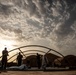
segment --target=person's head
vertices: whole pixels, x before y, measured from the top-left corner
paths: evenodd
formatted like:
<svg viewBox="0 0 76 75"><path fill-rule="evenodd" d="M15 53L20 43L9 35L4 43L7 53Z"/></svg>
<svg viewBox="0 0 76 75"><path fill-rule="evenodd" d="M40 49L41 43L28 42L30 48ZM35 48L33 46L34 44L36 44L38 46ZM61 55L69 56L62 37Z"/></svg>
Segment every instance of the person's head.
<svg viewBox="0 0 76 75"><path fill-rule="evenodd" d="M4 50L7 50L6 46Z"/></svg>
<svg viewBox="0 0 76 75"><path fill-rule="evenodd" d="M37 55L39 55L38 52Z"/></svg>
<svg viewBox="0 0 76 75"><path fill-rule="evenodd" d="M21 55L21 53L19 51L19 55Z"/></svg>

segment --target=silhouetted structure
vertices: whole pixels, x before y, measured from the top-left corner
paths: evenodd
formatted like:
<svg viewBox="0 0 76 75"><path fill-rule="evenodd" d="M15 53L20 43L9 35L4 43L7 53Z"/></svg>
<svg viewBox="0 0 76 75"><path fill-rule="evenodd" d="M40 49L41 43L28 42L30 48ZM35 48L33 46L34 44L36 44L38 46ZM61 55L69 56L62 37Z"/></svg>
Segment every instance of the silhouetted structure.
<svg viewBox="0 0 76 75"><path fill-rule="evenodd" d="M8 52L6 47L2 52L2 69L6 69L7 64L7 60Z"/></svg>
<svg viewBox="0 0 76 75"><path fill-rule="evenodd" d="M27 56L24 60L23 58L23 64L27 64L28 59L30 63L31 68L32 67L37 67L37 55L29 55L31 56Z"/></svg>
<svg viewBox="0 0 76 75"><path fill-rule="evenodd" d="M45 55L48 61L47 66L54 67L54 64L53 63L55 59L60 58L60 57L54 54L50 53L49 53Z"/></svg>
<svg viewBox="0 0 76 75"><path fill-rule="evenodd" d="M27 60L31 61L30 62L30 66L33 67L38 67L37 60L37 55L29 55L31 56L27 56L26 59L23 59L23 64L27 64ZM60 57L54 54L50 53L49 53L45 55L48 61L47 66L48 67L54 67L53 64L54 60L58 58L60 58ZM42 66L42 55L40 54L39 53L40 57L41 64Z"/></svg>
<svg viewBox="0 0 76 75"><path fill-rule="evenodd" d="M76 67L76 56L72 55L68 55L66 56L65 56L63 60L61 62L62 66L72 67Z"/></svg>
<svg viewBox="0 0 76 75"><path fill-rule="evenodd" d="M31 68L30 61L31 60L27 60L26 63L27 67L30 68Z"/></svg>
<svg viewBox="0 0 76 75"><path fill-rule="evenodd" d="M55 66L58 67L68 67L72 69L76 69L76 56L72 55L67 55L66 57L65 55L63 59L63 57L55 59L54 62Z"/></svg>
<svg viewBox="0 0 76 75"><path fill-rule="evenodd" d="M17 57L17 61L19 67L22 63L22 59L23 57L19 51L19 53Z"/></svg>
<svg viewBox="0 0 76 75"><path fill-rule="evenodd" d="M41 58L39 54L37 52L37 64L39 70L41 67Z"/></svg>

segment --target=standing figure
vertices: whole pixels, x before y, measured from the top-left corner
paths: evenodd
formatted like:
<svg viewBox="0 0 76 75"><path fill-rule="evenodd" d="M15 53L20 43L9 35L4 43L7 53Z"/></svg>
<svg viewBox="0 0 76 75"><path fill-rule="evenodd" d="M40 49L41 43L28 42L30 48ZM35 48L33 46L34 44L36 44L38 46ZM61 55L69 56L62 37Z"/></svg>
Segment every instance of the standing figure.
<svg viewBox="0 0 76 75"><path fill-rule="evenodd" d="M6 46L5 48L2 52L2 69L6 69L7 65L7 60L8 52Z"/></svg>
<svg viewBox="0 0 76 75"><path fill-rule="evenodd" d="M23 57L19 51L18 57L17 55L17 60L18 66L21 66L22 62L22 59Z"/></svg>
<svg viewBox="0 0 76 75"><path fill-rule="evenodd" d="M44 54L42 57L42 67L45 71L47 66L48 61L46 56Z"/></svg>
<svg viewBox="0 0 76 75"><path fill-rule="evenodd" d="M41 58L39 54L37 52L37 61L38 69L42 68L41 67Z"/></svg>

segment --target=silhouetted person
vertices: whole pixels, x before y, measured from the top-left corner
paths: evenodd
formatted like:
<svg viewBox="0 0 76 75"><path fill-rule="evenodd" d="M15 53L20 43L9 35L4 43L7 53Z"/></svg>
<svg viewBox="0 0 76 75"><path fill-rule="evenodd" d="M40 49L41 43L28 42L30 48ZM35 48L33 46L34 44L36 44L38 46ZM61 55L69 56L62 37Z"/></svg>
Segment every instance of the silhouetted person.
<svg viewBox="0 0 76 75"><path fill-rule="evenodd" d="M7 65L7 60L8 52L6 46L5 48L2 52L2 69L6 69Z"/></svg>
<svg viewBox="0 0 76 75"><path fill-rule="evenodd" d="M44 54L42 57L42 67L45 71L46 69L46 68L48 61L46 56Z"/></svg>
<svg viewBox="0 0 76 75"><path fill-rule="evenodd" d="M22 63L22 59L23 57L19 51L19 53L17 57L17 61L19 67Z"/></svg>
<svg viewBox="0 0 76 75"><path fill-rule="evenodd" d="M41 67L41 58L39 54L37 52L37 64L39 70Z"/></svg>

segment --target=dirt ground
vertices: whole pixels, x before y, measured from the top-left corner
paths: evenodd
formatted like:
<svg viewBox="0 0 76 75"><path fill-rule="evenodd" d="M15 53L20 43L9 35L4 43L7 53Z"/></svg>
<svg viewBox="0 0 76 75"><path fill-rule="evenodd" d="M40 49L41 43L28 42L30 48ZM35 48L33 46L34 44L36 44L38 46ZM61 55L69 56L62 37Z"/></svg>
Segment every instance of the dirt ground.
<svg viewBox="0 0 76 75"><path fill-rule="evenodd" d="M1 72L0 75L76 75L76 71L45 71L47 72L41 71L9 71L5 72Z"/></svg>

